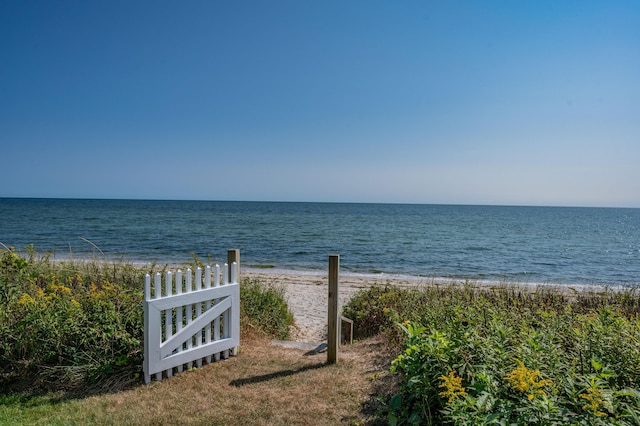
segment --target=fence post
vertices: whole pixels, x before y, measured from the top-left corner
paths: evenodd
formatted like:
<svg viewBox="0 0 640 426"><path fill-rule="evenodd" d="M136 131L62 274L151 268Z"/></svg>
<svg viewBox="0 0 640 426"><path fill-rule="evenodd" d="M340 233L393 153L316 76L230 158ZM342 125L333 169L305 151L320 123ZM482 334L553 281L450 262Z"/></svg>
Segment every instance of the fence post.
<svg viewBox="0 0 640 426"><path fill-rule="evenodd" d="M338 301L339 255L329 255L329 264L328 279L329 283L328 288L328 320L327 355L327 364L335 364L337 361L338 341L339 337L338 332Z"/></svg>
<svg viewBox="0 0 640 426"><path fill-rule="evenodd" d="M150 371L150 348L151 348L149 336L150 322L151 324L148 303L151 299L151 278L150 274L145 274L144 283L144 299L143 303L144 315L144 351L143 368L145 383L149 384L151 380Z"/></svg>
<svg viewBox="0 0 640 426"><path fill-rule="evenodd" d="M240 249L228 249L228 257L227 262L229 266L228 275L228 282L232 282L232 278L231 273L232 270L231 265L235 262L237 266L237 272L236 274L237 282L240 282Z"/></svg>

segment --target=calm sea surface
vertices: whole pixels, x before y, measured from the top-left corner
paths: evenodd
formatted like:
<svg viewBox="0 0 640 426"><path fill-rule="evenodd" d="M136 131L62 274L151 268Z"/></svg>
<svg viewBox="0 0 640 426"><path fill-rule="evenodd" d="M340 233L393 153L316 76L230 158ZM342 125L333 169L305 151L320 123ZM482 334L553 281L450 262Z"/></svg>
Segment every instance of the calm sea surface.
<svg viewBox="0 0 640 426"><path fill-rule="evenodd" d="M0 199L0 243L22 249L32 243L39 252L50 252L57 259L103 256L89 241L97 246L107 259L121 259L132 262L180 263L192 260L191 252L206 261L209 253L214 261L225 261L227 248L240 248L244 267L271 267L284 270L319 271L326 269L328 254L341 254L341 271L384 276L399 275L509 281L529 283L640 285L640 209L371 204L175 201L30 199Z"/></svg>

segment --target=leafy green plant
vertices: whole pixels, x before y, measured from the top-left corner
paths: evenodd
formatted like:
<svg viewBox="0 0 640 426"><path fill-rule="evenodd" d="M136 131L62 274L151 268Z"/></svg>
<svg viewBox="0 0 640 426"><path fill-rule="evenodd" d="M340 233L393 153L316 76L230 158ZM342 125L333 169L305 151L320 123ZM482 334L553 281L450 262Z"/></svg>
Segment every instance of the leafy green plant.
<svg viewBox="0 0 640 426"><path fill-rule="evenodd" d="M492 289L475 288L467 283L456 286L430 287L418 290L402 290L389 287L363 291L346 306L353 318L364 323L378 320L386 310L394 310L394 315L412 320L391 326L386 322L377 326L390 335L398 331L404 336L401 352L392 363L391 370L403 376L400 392L389 401L386 414L390 424L501 424L518 425L541 424L634 424L640 415L639 395L640 323L637 294L632 291L621 293L610 292L569 294L545 290L533 291L504 287Z"/></svg>
<svg viewBox="0 0 640 426"><path fill-rule="evenodd" d="M21 286L28 264L27 260L17 254L12 247L8 247L5 251L0 251L0 303L5 304L20 291Z"/></svg>
<svg viewBox="0 0 640 426"><path fill-rule="evenodd" d="M85 263L50 262L48 257L37 258L32 249L26 259L12 251L1 253L5 262L0 265L1 274L9 278L15 292L12 297L3 299L0 305L1 326L0 331L0 387L11 389L26 387L57 388L71 388L99 382L108 375L113 378L113 372L119 373L119 380L129 383L135 380L142 360L142 314L140 284L142 272L125 265Z"/></svg>
<svg viewBox="0 0 640 426"><path fill-rule="evenodd" d="M284 289L274 284L268 284L262 281L253 279L245 278L241 283L240 289L241 311L241 315L244 320L245 325L258 330L268 335L274 336L281 339L285 339L289 336L290 328L293 324L293 316L288 307L284 294Z"/></svg>

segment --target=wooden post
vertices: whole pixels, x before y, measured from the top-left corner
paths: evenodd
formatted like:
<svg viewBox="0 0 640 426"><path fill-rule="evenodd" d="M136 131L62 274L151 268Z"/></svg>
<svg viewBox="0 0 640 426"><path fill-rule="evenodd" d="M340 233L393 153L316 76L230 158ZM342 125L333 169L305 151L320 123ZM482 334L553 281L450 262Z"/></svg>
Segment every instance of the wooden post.
<svg viewBox="0 0 640 426"><path fill-rule="evenodd" d="M231 270L232 270L231 266L235 261L237 265L237 273L236 277L238 282L240 282L240 250L238 249L229 249L228 252L228 257L227 262L229 266L228 277L228 282L232 282Z"/></svg>
<svg viewBox="0 0 640 426"><path fill-rule="evenodd" d="M328 322L327 363L330 364L335 364L337 361L337 356L339 339L338 328L339 323L338 312L338 301L339 255L329 255L328 288Z"/></svg>
<svg viewBox="0 0 640 426"><path fill-rule="evenodd" d="M228 282L233 283L235 282L240 283L241 280L240 275L240 249L229 249L227 262L229 267L228 270ZM230 337L231 329L228 329L229 325L230 317L230 313L226 311L224 315L225 321L225 332L229 338ZM236 356L238 351L238 346L231 348L232 355ZM228 358L229 350L224 351L224 359ZM236 270L233 274L233 265L234 261L236 264Z"/></svg>

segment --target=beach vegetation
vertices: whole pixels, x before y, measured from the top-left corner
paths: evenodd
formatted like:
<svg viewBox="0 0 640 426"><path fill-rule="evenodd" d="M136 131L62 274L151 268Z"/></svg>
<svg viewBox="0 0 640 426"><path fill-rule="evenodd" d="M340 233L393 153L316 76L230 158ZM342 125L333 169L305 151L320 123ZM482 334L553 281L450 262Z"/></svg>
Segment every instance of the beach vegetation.
<svg viewBox="0 0 640 426"><path fill-rule="evenodd" d="M55 261L28 246L21 252L5 246L0 252L0 424L55 424L154 423L148 416L160 397L164 399L163 421L169 424L368 424L631 425L640 424L640 295L638 291L580 291L512 286L484 287L467 282L407 288L374 284L357 292L343 308L343 315L353 320L357 344L341 348L340 363L330 366L312 356L302 356L270 345L270 338L285 339L294 322L281 286L247 278L241 282L241 331L252 340L231 360L186 372L166 381L141 386L142 342L143 337L142 286L144 273L165 271L169 266L134 266L124 262L88 261ZM194 410L183 401L187 394L200 409ZM201 264L196 256L186 266ZM224 392L203 391L224 388Z"/></svg>
<svg viewBox="0 0 640 426"><path fill-rule="evenodd" d="M308 356L270 344L273 337L284 338L291 325L292 317L285 302L283 289L276 284L247 279L241 281L241 323L242 345L237 356L182 373L170 379L143 386L141 377L142 301L143 274L153 271L162 272L168 267L146 266L142 267L102 262L55 262L33 251L29 256L8 248L0 253L0 273L3 291L0 306L0 425L73 424L217 424L233 425L338 424L383 424L376 418L374 391L389 384L390 375L384 371L391 360L382 341L369 341L345 349L340 364L327 366L322 355ZM97 347L84 342L92 338Z"/></svg>
<svg viewBox="0 0 640 426"><path fill-rule="evenodd" d="M130 387L141 382L143 354L143 276L147 273L162 272L167 266L159 268L154 265L136 266L122 262L86 261L52 261L49 255L40 255L30 246L22 254L10 247L0 251L0 392L62 391L89 393L97 393ZM286 338L293 321L281 288L246 279L241 284L241 323L244 331L250 328L252 332Z"/></svg>
<svg viewBox="0 0 640 426"><path fill-rule="evenodd" d="M354 329L365 335L383 333L397 344L397 353L390 370L403 378L398 392L387 403L383 411L391 424L498 424L521 425L541 424L618 425L637 424L640 414L640 296L636 291L575 292L505 286L484 288L463 283L440 286L435 285L417 289L401 289L390 286L378 286L363 290L344 307L344 315L355 320Z"/></svg>
<svg viewBox="0 0 640 426"><path fill-rule="evenodd" d="M143 326L142 307L142 270L131 265L94 262L53 262L49 256L40 256L30 246L25 257L12 248L0 252L0 274L2 278L0 301L0 390L64 390L90 386L97 390L105 386L125 387L139 380L141 371Z"/></svg>
<svg viewBox="0 0 640 426"><path fill-rule="evenodd" d="M243 314L243 327L249 327L267 335L280 339L285 339L289 337L290 331L294 324L294 320L293 315L289 309L286 300L284 292L284 287L280 286L276 283L267 283L256 279L246 278L242 280L240 289L241 311Z"/></svg>

